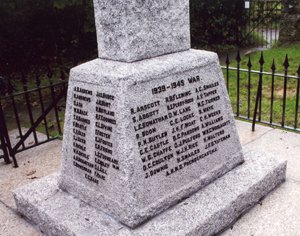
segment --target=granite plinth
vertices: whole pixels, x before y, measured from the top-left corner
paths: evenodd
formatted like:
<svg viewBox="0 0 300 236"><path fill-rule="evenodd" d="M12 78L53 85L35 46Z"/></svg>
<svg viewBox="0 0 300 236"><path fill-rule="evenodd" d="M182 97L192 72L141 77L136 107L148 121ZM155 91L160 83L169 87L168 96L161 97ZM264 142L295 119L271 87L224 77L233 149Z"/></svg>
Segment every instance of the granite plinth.
<svg viewBox="0 0 300 236"><path fill-rule="evenodd" d="M189 10L189 0L145 0L141 1L123 0L106 1L100 0L94 0L95 14L97 35L99 58L129 62L150 58L166 54L190 49L190 33Z"/></svg>
<svg viewBox="0 0 300 236"><path fill-rule="evenodd" d="M241 165L228 173L175 206L167 210L135 229L131 229L125 226L103 212L77 199L71 195L59 189L58 184L58 175L49 176L24 187L20 188L13 193L17 204L18 211L40 227L39 228L48 236L85 236L89 235L100 236L109 236L113 235L120 236L175 235L179 236L190 235L213 235L232 225L238 218L256 204L272 190L285 181L286 167L286 162L278 160L265 154L252 152L245 152L245 162Z"/></svg>
<svg viewBox="0 0 300 236"><path fill-rule="evenodd" d="M59 187L95 207L107 213L128 226L135 227L144 221L156 215L215 180L243 162L243 156L230 103L217 56L215 53L193 50L154 58L132 63L127 63L98 59L72 69L70 77L64 133L63 162Z"/></svg>

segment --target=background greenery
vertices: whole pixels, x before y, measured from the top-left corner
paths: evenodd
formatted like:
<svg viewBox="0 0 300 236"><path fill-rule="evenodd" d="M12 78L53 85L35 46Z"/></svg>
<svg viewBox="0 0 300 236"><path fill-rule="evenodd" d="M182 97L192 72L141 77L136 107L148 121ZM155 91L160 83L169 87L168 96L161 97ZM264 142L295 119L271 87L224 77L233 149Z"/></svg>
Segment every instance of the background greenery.
<svg viewBox="0 0 300 236"><path fill-rule="evenodd" d="M271 48L263 52L265 62L262 69L266 72L271 72L271 70L273 59L275 64L275 74L284 74L285 70L284 63L286 54L288 55L289 61L288 73L289 77L287 80L286 96L285 125L288 126L293 127L295 123L296 106L297 86L298 80L294 77L296 77L300 68L300 43L293 44ZM252 117L254 110L259 77L259 73L251 73L249 85L249 74L247 70L239 72L239 79L240 86L239 90L240 104L239 108L241 116L248 116L248 91L250 91L250 97L249 116ZM282 119L284 91L284 76L274 76L273 107L273 123L281 124ZM263 121L269 121L271 116L272 82L272 75L264 75L262 82L262 104L261 117ZM237 79L238 78L237 71L229 71L229 94L233 109L236 113L237 107L237 96L238 92ZM240 64L241 68L247 69L248 67L249 57L252 65L251 70L260 71L260 64L261 52L254 52L249 55L242 55ZM237 67L237 62L232 58L230 65L232 67ZM297 127L300 127L300 120L298 120ZM226 76L226 71L224 68L223 72ZM297 115L300 117L300 110Z"/></svg>
<svg viewBox="0 0 300 236"><path fill-rule="evenodd" d="M227 48L231 46L241 46L240 42L244 33L245 27L247 23L247 14L244 6L245 2L240 0L190 0L191 12L191 35L193 47L208 47L211 49L219 50L224 47Z"/></svg>
<svg viewBox="0 0 300 236"><path fill-rule="evenodd" d="M26 73L31 71L35 68L39 68L45 65L59 66L66 65L70 67L80 62L86 61L97 56L96 36L95 31L93 5L93 0L0 0L0 75L10 75L22 71ZM244 0L218 0L214 1L204 0L191 0L191 23L192 41L193 47L200 47L205 48L208 44L212 48L227 45L236 45L242 33L245 22L244 15Z"/></svg>
<svg viewBox="0 0 300 236"><path fill-rule="evenodd" d="M96 56L96 40L93 14L92 1L82 0L6 0L1 0L0 3L0 63L0 73L9 74L20 71L27 72L33 69L33 67L40 67L47 64L76 64L76 62Z"/></svg>
<svg viewBox="0 0 300 236"><path fill-rule="evenodd" d="M16 91L22 91L23 85L18 78L21 71L27 74L29 88L35 87L35 72L38 68L42 85L50 84L46 73L48 65L52 70L54 83L60 80L61 68L66 69L74 66L79 63L90 60L97 57L97 50L93 6L92 0L0 0L0 89L4 81L1 76L11 76L13 85ZM242 46L240 43L246 29L247 17L244 7L244 0L190 0L192 47L219 51ZM274 57L278 73L283 73L283 61L286 53L289 54L290 61L289 74L295 75L299 65L300 55L300 44L295 44L274 49L265 52L265 71L269 71ZM248 109L248 88L251 92L250 117L253 113L258 79L258 75L251 75L251 83L249 84L247 71L240 74L240 115L247 115ZM287 89L286 123L293 126L295 111L296 79L289 79ZM283 87L283 81L281 77L276 77L275 86L274 114L273 121L280 124L282 111ZM265 76L263 82L262 119L268 121L270 113L270 106L271 76ZM237 102L237 71L229 71L230 81L229 92L234 110L236 110ZM30 127L24 98L20 96L15 99L20 109L20 119L26 122L26 127ZM250 54L254 70L259 70L260 53ZM48 118L51 130L51 134L56 135L55 120L54 114L50 114ZM34 115L39 115L41 110L39 105L36 101L38 97L32 96ZM15 127L13 111L11 111L6 113L8 117L9 128ZM293 11L294 9L286 8L287 4L295 4L300 0L284 0L289 2L284 6L286 11ZM248 57L242 57L241 67L247 69ZM51 97L49 92L43 90L43 95L51 102ZM236 63L232 56L230 65L234 67ZM64 111L60 111L59 116L62 122ZM8 102L6 108L12 107ZM6 91L0 91L0 95Z"/></svg>

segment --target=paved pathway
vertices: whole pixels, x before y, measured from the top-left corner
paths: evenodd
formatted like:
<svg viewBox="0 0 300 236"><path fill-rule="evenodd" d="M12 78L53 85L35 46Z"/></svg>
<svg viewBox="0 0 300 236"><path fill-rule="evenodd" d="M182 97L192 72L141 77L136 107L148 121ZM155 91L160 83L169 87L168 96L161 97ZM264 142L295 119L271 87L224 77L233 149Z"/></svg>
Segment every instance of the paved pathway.
<svg viewBox="0 0 300 236"><path fill-rule="evenodd" d="M222 236L239 236L243 235L248 236L295 236L300 235L300 135L293 133L261 126L256 126L256 132L252 133L250 127L250 123L241 122L237 122L238 130L242 144L245 147L252 150L258 150L270 153L279 158L288 160L287 175L287 181L276 190L271 193L263 200L261 204L252 209L249 213L242 217L234 226L231 230L227 230Z"/></svg>
<svg viewBox="0 0 300 236"><path fill-rule="evenodd" d="M245 122L237 121L237 126L241 141L243 146L249 149L262 151L270 153L280 158L287 159L288 161L287 181L269 195L258 205L245 215L230 229L224 232L221 236L278 236L300 236L300 139L300 135L257 125L255 133L251 132L251 124ZM19 154L17 157L20 164L20 168L14 169L10 166L6 166L0 163L0 236L38 236L42 235L37 229L25 220L16 214L14 201L12 197L11 190L54 172L60 169L60 161L61 141L55 141Z"/></svg>

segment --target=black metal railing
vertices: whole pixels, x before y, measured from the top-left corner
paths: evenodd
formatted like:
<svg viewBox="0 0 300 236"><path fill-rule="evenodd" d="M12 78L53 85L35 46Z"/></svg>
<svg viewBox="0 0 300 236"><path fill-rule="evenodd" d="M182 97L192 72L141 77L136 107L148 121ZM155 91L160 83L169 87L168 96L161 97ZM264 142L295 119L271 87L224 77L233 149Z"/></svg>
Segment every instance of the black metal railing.
<svg viewBox="0 0 300 236"><path fill-rule="evenodd" d="M229 57L227 56L224 67L222 66L228 91L236 117L248 120L253 122L253 130L254 132L256 122L290 130L300 132L299 115L300 76L300 64L297 71L290 71L289 69L290 65L288 56L287 54L282 64L282 69L278 70L276 66L275 59L273 59L271 66L267 68L263 53L261 53L260 58L256 65L257 69L253 69L254 65L250 57L246 60L241 58L239 51L234 62L231 62Z"/></svg>
<svg viewBox="0 0 300 236"><path fill-rule="evenodd" d="M56 139L62 136L62 130L65 102L67 90L67 82L64 70L56 71L51 71L49 67L45 76L37 72L29 78L22 73L19 79L6 79L4 83L2 80L2 92L0 98L0 139L1 143L0 148L0 156L8 165L13 160L15 167L19 166L16 159L16 154L23 151ZM9 136L9 130L15 129L17 134L17 139ZM26 142L31 135L33 141ZM41 135L42 132L46 135Z"/></svg>
<svg viewBox="0 0 300 236"><path fill-rule="evenodd" d="M16 158L16 154L28 149L56 139L62 136L65 102L66 102L67 84L65 73L63 70L57 71L51 71L49 68L45 76L35 72L34 78L28 79L23 73L18 81L9 79L2 83L0 98L0 158L2 157L7 164L11 163L11 158L16 168L18 166ZM269 68L262 52L258 61L254 61L249 57L245 58L238 52L236 57L232 62L228 55L222 68L225 76L225 80L234 112L237 118L252 121L254 131L256 122L272 126L300 132L299 111L300 81L300 67L294 71L290 68L290 61L288 56L280 63L283 65L277 68L274 58ZM9 135L9 130L15 129L18 137L16 140ZM32 141L27 142L29 137L32 137Z"/></svg>

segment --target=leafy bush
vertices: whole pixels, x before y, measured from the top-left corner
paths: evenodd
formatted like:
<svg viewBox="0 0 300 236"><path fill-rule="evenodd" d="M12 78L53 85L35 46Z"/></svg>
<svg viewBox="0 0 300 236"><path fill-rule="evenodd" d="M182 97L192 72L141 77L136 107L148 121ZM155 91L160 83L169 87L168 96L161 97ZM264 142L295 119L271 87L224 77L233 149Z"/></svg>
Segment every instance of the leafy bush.
<svg viewBox="0 0 300 236"><path fill-rule="evenodd" d="M61 65L63 59L74 64L74 60L79 61L92 56L89 54L95 53L96 49L96 36L94 30L94 19L90 20L93 15L92 1L78 0L24 0L0 0L0 56L0 74L9 74L22 71L26 73L36 67L38 68L44 65L56 63Z"/></svg>
<svg viewBox="0 0 300 236"><path fill-rule="evenodd" d="M0 0L0 7L0 75L10 74L22 71L26 73L48 64L60 66L67 63L71 66L78 62L95 58L97 54L96 36L95 31L93 8L93 0L87 0ZM212 47L216 45L234 45L238 44L245 23L244 18L244 0L218 0L214 1L204 0L191 0L191 14L192 40L193 46L208 46Z"/></svg>
<svg viewBox="0 0 300 236"><path fill-rule="evenodd" d="M217 0L213 1L209 0L190 0L191 10L191 33L192 43L193 47L205 47L214 48L221 45L239 45L244 29L245 31L247 19L246 12L244 6L244 0Z"/></svg>

